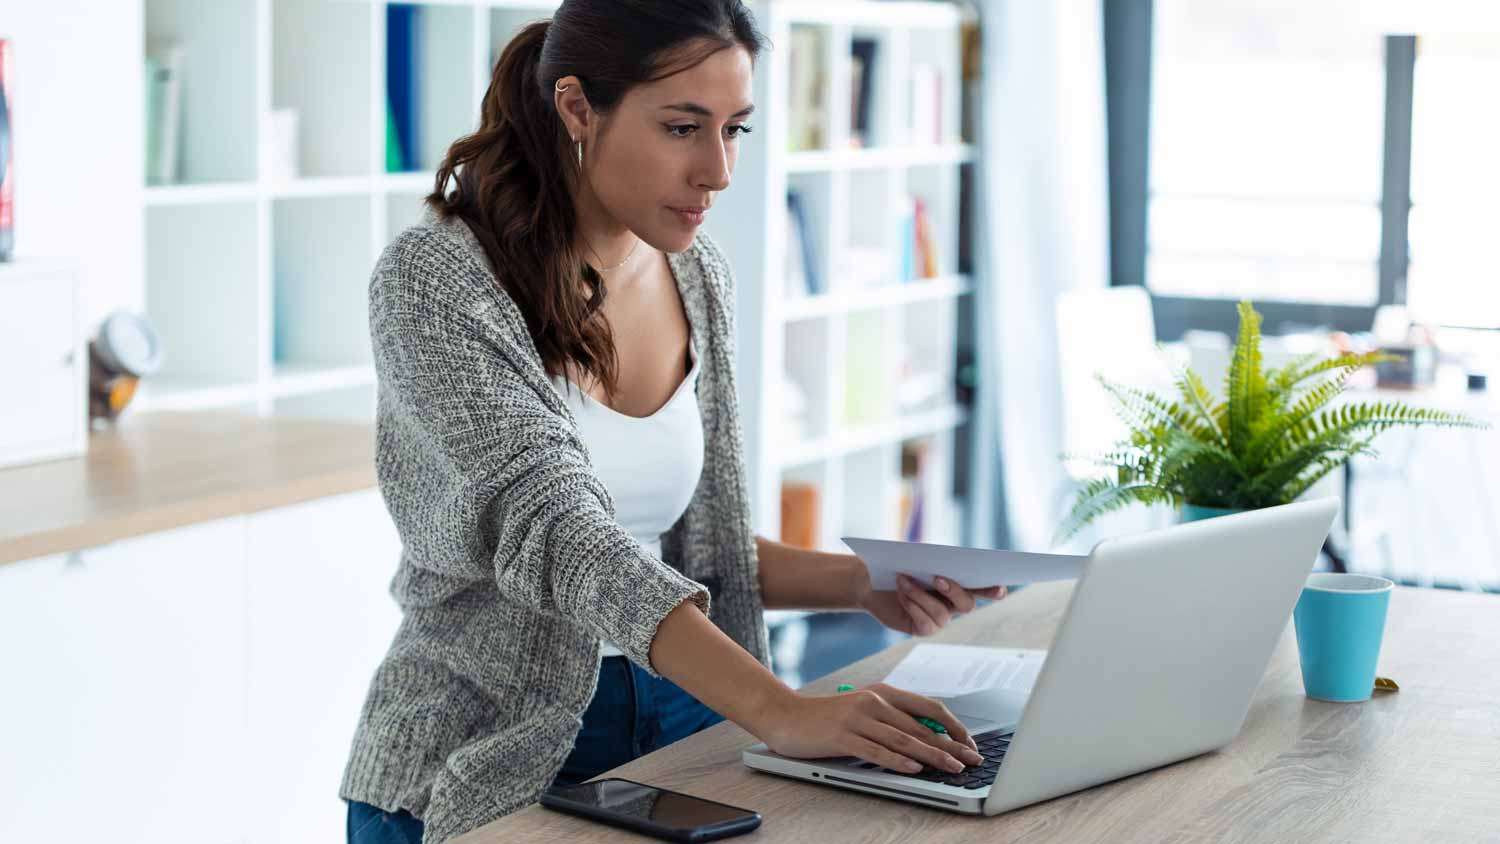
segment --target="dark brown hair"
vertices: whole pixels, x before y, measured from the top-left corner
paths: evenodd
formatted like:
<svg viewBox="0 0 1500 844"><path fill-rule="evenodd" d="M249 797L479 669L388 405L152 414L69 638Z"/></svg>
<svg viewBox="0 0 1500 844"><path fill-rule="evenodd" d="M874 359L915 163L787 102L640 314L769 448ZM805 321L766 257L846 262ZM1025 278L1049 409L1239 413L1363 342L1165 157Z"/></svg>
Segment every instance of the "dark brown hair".
<svg viewBox="0 0 1500 844"><path fill-rule="evenodd" d="M618 371L612 335L600 311L606 294L603 280L573 247L576 218L569 187L577 175L569 137L554 104L554 83L563 76L576 75L593 111L605 116L617 105L631 86L660 79L694 66L716 51L742 45L754 60L766 44L743 0L565 0L550 19L526 24L500 54L482 102L479 129L453 143L436 173L435 190L424 199L445 220L456 215L468 224L487 255L499 282L520 308L549 375L565 372L569 363L600 380L609 396L616 393ZM587 299L580 295L585 285L591 291Z"/></svg>

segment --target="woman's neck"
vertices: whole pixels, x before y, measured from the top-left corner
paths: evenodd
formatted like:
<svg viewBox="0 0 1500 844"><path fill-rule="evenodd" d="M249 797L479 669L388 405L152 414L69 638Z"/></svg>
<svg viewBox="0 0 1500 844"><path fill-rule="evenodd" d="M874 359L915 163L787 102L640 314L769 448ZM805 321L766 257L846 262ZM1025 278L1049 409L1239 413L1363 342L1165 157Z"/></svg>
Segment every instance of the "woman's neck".
<svg viewBox="0 0 1500 844"><path fill-rule="evenodd" d="M574 242L577 251L594 269L607 271L602 273L611 289L617 281L625 281L637 274L629 272L646 250L636 235L607 212L589 187L586 185L574 195L575 216L577 225ZM615 273L607 272L616 266L619 270Z"/></svg>

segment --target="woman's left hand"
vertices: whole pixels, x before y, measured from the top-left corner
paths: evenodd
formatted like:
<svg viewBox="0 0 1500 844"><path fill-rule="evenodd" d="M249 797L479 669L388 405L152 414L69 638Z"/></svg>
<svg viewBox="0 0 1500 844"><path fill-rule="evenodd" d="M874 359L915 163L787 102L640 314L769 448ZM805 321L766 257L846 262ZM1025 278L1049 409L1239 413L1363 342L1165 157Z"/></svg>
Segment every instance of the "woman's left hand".
<svg viewBox="0 0 1500 844"><path fill-rule="evenodd" d="M1004 585L973 589L966 589L941 577L936 578L932 588L927 588L905 574L898 574L898 590L876 590L872 588L866 574L856 592L856 605L869 613L887 627L902 633L923 636L934 634L951 621L953 617L974 610L976 598L1001 599L1007 594Z"/></svg>

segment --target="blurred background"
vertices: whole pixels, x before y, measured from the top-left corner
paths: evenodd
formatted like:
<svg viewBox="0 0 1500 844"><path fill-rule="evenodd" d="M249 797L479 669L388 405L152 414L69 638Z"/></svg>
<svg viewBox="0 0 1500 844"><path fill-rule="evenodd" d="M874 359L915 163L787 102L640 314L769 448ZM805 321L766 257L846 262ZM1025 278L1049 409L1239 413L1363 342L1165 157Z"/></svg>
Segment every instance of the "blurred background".
<svg viewBox="0 0 1500 844"><path fill-rule="evenodd" d="M1500 11L1491 3L1249 0L761 0L750 4L774 46L756 69L756 131L707 225L737 273L737 370L756 533L798 546L847 553L842 536L1085 554L1098 539L1178 522L1173 508L1134 506L1105 516L1062 543L1053 534L1097 469L1061 455L1105 451L1124 431L1094 373L1143 388L1173 390L1173 363L1187 363L1222 397L1243 298L1262 314L1266 366L1347 349L1398 353L1402 364L1356 372L1347 395L1496 419L1489 378L1500 374L1500 260L1493 245L1500 183ZM386 591L401 547L375 485L372 465L375 394L364 297L375 258L416 217L447 145L471 129L495 59L518 27L557 8L547 0L0 0L0 255L0 577L0 663L13 694L0 707L0 742L8 747L0 788L37 808L0 825L73 813L78 793L99 794L99 819L149 810L152 839L325 840L343 820L335 789L361 698L400 618ZM1393 430L1306 493L1341 495L1345 505L1319 564L1431 588L1500 592L1500 514L1491 489L1500 461L1494 430ZM903 639L860 613L770 612L776 673L795 686ZM219 800L288 807L226 826ZM239 759L240 792L219 777L226 758Z"/></svg>

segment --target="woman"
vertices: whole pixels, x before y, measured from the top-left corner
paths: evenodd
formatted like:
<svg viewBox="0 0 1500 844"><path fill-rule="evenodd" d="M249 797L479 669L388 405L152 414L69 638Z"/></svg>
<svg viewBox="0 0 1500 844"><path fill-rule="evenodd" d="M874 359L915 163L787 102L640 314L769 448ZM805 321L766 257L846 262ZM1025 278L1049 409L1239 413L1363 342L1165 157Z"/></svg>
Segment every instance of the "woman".
<svg viewBox="0 0 1500 844"><path fill-rule="evenodd" d="M706 210L728 185L752 107L752 68L764 42L741 0L566 0L551 20L523 28L496 63L478 131L451 146L422 220L385 248L370 281L370 323L378 377L377 468L381 490L404 545L392 593L405 611L402 624L370 687L343 782L350 841L442 841L530 803L551 783L577 783L729 717L781 754L803 757L853 755L894 769L925 764L957 770L980 761L961 723L937 701L879 684L841 695L798 695L769 671L765 607L862 609L903 633L928 634L1004 588L874 591L856 556L795 549L752 534L733 368L733 277L716 245L699 230ZM947 737L920 725L920 715L943 722Z"/></svg>

